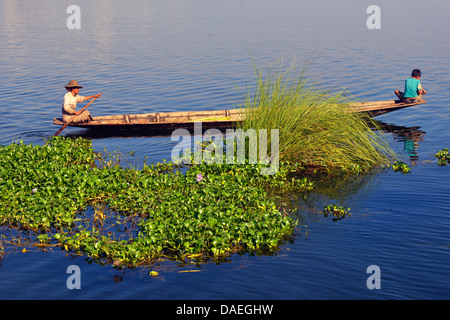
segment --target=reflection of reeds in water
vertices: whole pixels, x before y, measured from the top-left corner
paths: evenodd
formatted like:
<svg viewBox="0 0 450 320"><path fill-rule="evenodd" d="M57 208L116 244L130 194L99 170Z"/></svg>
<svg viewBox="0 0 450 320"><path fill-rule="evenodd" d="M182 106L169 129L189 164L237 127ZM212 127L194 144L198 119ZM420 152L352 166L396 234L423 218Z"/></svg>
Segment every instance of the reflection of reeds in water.
<svg viewBox="0 0 450 320"><path fill-rule="evenodd" d="M305 76L306 67L297 72L295 67L290 67L287 71L267 72L264 76L255 66L256 84L255 92L246 92L243 101L236 106L246 110L245 120L241 125L244 130L251 129L279 129L279 145L280 161L288 161L300 163L310 167L316 167L330 171L338 169L348 172L360 172L387 163L390 156L395 156L388 143L378 131L370 130L370 127L377 127L376 123L362 114L346 112L350 101L343 90L335 93L318 89L308 83Z"/></svg>
<svg viewBox="0 0 450 320"><path fill-rule="evenodd" d="M310 192L295 195L291 194L282 197L280 201L284 203L286 207L296 214L291 217L298 219L303 223L306 219L310 219L314 217L323 217L322 209L327 205L333 203L337 203L342 206L347 207L353 207L355 199L359 199L358 194L367 193L375 189L380 180L382 170L368 174L350 175L344 174L333 176L318 176L310 178L314 185L314 189ZM292 210L296 208L298 210Z"/></svg>
<svg viewBox="0 0 450 320"><path fill-rule="evenodd" d="M321 176L311 177L310 179L314 184L314 190L310 192L306 196L303 194L287 197L282 200L290 204L290 208L297 208L297 216L292 217L299 220L302 224L308 224L308 222L319 220L323 217L322 208L327 205L336 202L343 206L353 206L355 199L359 199L358 194L369 193L376 188L380 180L382 170L370 174L354 175L343 174L335 176ZM382 122L374 119L370 124L376 123L376 130L381 130L386 133L393 135L394 142L405 142L404 151L413 162L416 158L409 154L405 141L412 140L416 144L424 139L425 132L418 127L411 127L399 126ZM418 146L415 145L414 153Z"/></svg>

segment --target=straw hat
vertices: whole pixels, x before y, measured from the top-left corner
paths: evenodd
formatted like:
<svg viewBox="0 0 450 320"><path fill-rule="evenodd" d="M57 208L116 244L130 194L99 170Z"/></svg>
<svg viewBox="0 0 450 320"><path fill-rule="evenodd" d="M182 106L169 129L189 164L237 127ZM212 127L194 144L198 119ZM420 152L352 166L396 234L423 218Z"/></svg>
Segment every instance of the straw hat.
<svg viewBox="0 0 450 320"><path fill-rule="evenodd" d="M79 83L75 80L70 80L68 84L63 87L68 88L74 88L78 87L79 88L83 88L82 86L78 84Z"/></svg>

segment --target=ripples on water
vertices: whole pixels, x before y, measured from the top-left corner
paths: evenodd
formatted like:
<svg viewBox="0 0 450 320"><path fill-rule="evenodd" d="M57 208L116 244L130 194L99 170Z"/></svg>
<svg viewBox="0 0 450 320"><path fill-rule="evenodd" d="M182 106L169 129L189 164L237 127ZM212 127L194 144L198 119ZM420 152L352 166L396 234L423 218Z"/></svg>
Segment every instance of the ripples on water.
<svg viewBox="0 0 450 320"><path fill-rule="evenodd" d="M449 223L447 219L449 204L449 167L438 167L432 155L438 150L449 146L449 95L446 86L450 79L447 68L450 44L445 32L448 3L431 1L419 11L413 1L377 1L382 11L382 29L371 31L365 27L367 5L358 1L307 3L296 1L116 1L78 1L82 14L82 30L67 30L67 2L3 0L0 4L0 101L2 112L0 120L0 144L21 140L27 143L39 144L59 128L52 125L52 118L58 117L65 84L71 79L77 79L84 87L81 94L90 95L101 91L105 94L89 108L96 115L230 108L239 95L238 90L254 85L252 58L257 67L268 67L283 57L287 66L294 60L300 65L312 54L308 75L324 87L345 87L357 98L368 101L394 99L393 90L402 88L404 80L415 67L423 70L422 84L429 91L429 103L379 117L381 122L394 128L387 136L398 153L409 153L413 166L411 175L388 172L366 181L356 181L339 187L337 193L318 199L315 205L297 200L305 232L293 243L286 245L278 255L257 257L233 257L229 263L201 265L199 273L177 273L184 268L170 264L158 266L161 276L150 278L145 270L128 270L120 272L109 267L86 263L83 258L70 259L62 252L11 253L0 263L0 298L40 298L233 299L308 299L321 298L428 299L449 297ZM94 149L127 152L135 151L137 161L169 159L173 142L167 137L93 138ZM323 217L317 204L332 201L351 207L353 215L337 223ZM82 268L82 291L70 291L64 286L67 279L66 267L75 263ZM368 290L366 268L373 264L381 267L382 290ZM78 134L76 129L67 128L62 135ZM422 137L412 144L410 137L418 135Z"/></svg>

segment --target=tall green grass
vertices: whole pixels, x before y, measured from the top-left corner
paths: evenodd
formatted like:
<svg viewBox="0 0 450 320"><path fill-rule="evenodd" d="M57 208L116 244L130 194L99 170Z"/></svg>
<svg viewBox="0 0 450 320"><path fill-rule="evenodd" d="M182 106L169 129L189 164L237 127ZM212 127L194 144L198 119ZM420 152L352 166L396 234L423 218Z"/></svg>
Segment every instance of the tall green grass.
<svg viewBox="0 0 450 320"><path fill-rule="evenodd" d="M354 101L348 97L348 93L344 90L333 91L321 89L307 81L306 72L308 67L306 63L299 71L295 65L284 71L282 66L274 71L270 68L263 73L255 66L256 85L254 91L247 90L243 95L243 99L234 106L245 110L245 121L238 125L242 130L255 129L279 129L279 147L280 161L300 163L306 167L332 171L359 172L364 171L388 164L389 160L395 154L384 137L377 129L377 124L367 116L361 114L349 112L349 103Z"/></svg>

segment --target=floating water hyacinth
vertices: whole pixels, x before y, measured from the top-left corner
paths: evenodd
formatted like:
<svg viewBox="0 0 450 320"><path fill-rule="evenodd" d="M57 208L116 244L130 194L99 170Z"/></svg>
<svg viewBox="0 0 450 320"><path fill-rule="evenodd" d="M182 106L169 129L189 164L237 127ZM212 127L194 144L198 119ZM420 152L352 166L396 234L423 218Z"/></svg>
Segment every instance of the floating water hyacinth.
<svg viewBox="0 0 450 320"><path fill-rule="evenodd" d="M435 156L438 160L438 164L441 166L446 166L448 162L449 164L450 162L450 155L448 151L448 148L443 148L436 153Z"/></svg>
<svg viewBox="0 0 450 320"><path fill-rule="evenodd" d="M410 166L406 164L403 162L399 161L395 161L395 162L392 166L394 172L400 172L403 174L411 174L411 170Z"/></svg>
<svg viewBox="0 0 450 320"><path fill-rule="evenodd" d="M186 258L207 261L236 253L252 251L264 253L279 250L278 246L295 235L296 222L287 213L279 211L275 202L265 189L272 186L272 178L269 184L254 165L213 166L205 163L189 167L178 167L171 163L160 163L138 169L123 168L115 158L114 154L98 154L93 151L91 140L54 137L42 146L20 145L0 146L0 169L0 181L9 181L0 185L0 194L8 196L0 197L0 220L11 225L19 225L22 230L35 230L40 232L34 241L41 245L57 244L63 250L109 263L114 267L153 265L154 260L164 256L182 261ZM281 166L275 181L288 181L286 174L290 171ZM34 172L34 180L24 185L23 172ZM128 229L129 213L135 213L140 216L131 222ZM0 260L5 253L0 240ZM71 176L71 183L65 184L66 176ZM77 195L77 197L64 197L64 193ZM199 183L206 178L208 183ZM223 208L228 208L225 215Z"/></svg>

